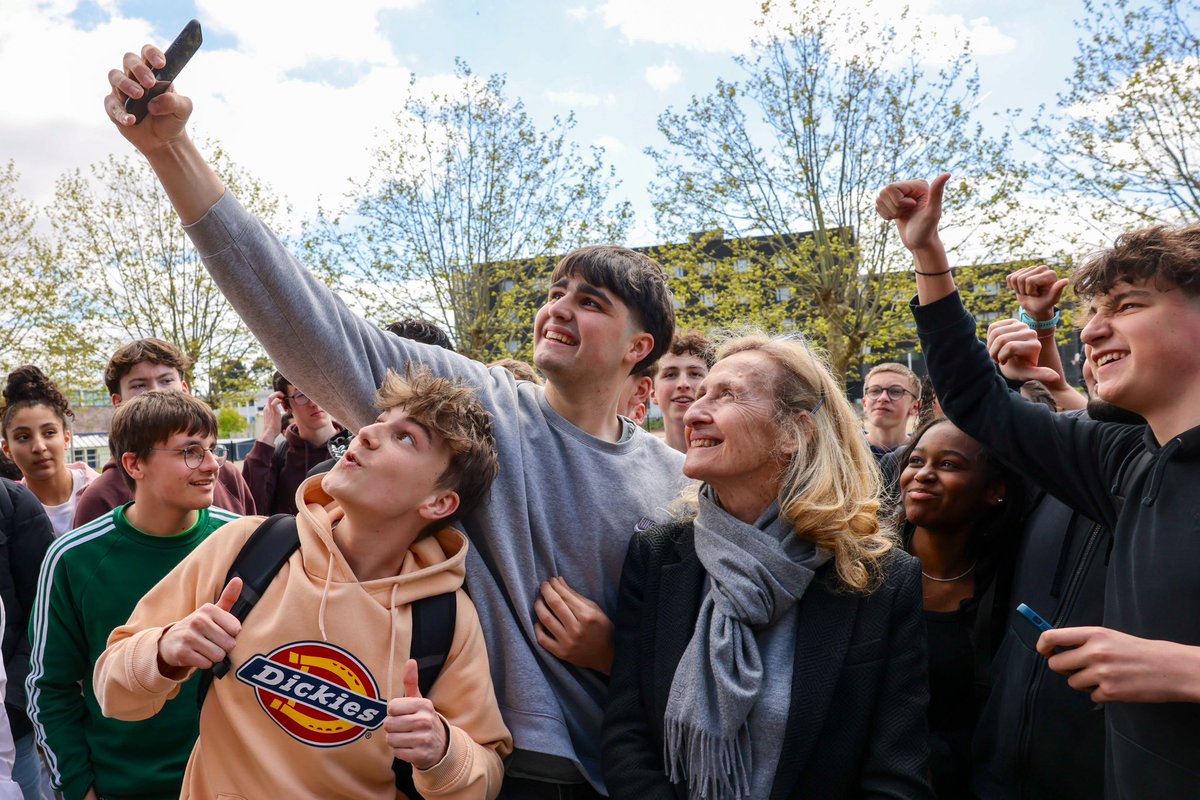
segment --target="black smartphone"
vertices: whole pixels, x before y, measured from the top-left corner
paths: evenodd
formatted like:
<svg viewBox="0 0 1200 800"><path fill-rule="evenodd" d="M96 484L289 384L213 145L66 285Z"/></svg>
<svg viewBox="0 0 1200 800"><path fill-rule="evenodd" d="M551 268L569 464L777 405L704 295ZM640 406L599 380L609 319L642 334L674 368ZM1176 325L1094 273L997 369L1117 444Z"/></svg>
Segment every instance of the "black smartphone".
<svg viewBox="0 0 1200 800"><path fill-rule="evenodd" d="M125 111L135 117L135 124L140 123L148 112L148 103L154 98L166 91L172 82L202 44L202 35L200 23L193 18L184 28L164 53L166 63L162 68L154 70L156 81L155 86L146 90L142 97L126 99Z"/></svg>

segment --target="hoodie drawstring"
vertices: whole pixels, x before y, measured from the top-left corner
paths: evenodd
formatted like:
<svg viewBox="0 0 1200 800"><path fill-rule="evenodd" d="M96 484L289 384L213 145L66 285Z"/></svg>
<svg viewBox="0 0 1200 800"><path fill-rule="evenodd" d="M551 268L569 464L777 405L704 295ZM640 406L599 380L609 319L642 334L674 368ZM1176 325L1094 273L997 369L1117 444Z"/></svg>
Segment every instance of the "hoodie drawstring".
<svg viewBox="0 0 1200 800"><path fill-rule="evenodd" d="M325 582L319 607L318 624L321 635L324 642L328 642L328 639L325 628L325 613L327 601L329 593L334 564L333 552L329 553L327 573L325 577Z"/></svg>
<svg viewBox="0 0 1200 800"><path fill-rule="evenodd" d="M387 674L387 698L395 697L394 691L393 674L395 647L395 640L398 623L396 616L396 598L397 584L393 583L391 591L389 615L391 616L391 621L388 652L389 652Z"/></svg>
<svg viewBox="0 0 1200 800"><path fill-rule="evenodd" d="M1162 477L1167 464L1173 453L1183 445L1183 440L1177 437L1171 440L1161 448L1152 466L1149 478L1146 485L1146 489L1141 504L1146 507L1154 505L1162 482Z"/></svg>

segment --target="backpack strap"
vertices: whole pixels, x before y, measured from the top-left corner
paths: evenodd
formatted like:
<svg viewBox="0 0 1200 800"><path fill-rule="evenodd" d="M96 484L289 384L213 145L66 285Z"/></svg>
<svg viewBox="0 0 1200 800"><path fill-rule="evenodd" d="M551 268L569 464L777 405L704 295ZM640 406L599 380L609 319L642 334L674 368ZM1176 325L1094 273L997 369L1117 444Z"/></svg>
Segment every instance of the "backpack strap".
<svg viewBox="0 0 1200 800"><path fill-rule="evenodd" d="M277 444L274 451L273 460L273 471L277 477L282 471L286 460L286 455L289 444L286 438Z"/></svg>
<svg viewBox="0 0 1200 800"><path fill-rule="evenodd" d="M299 547L299 537L295 517L287 514L277 514L264 521L248 538L232 564L226 576L225 586L236 576L244 580L241 594L229 612L243 623L248 615L284 564ZM197 699L198 707L202 707L213 678L222 678L229 670L231 666L228 656L209 670L204 670L201 675Z"/></svg>
<svg viewBox="0 0 1200 800"><path fill-rule="evenodd" d="M419 599L411 604L412 642L409 656L418 662L418 686L423 697L428 695L448 657L455 632L456 622L457 599L454 591ZM412 775L412 764L395 758L392 765L396 787L412 800L421 800L422 796L416 790Z"/></svg>

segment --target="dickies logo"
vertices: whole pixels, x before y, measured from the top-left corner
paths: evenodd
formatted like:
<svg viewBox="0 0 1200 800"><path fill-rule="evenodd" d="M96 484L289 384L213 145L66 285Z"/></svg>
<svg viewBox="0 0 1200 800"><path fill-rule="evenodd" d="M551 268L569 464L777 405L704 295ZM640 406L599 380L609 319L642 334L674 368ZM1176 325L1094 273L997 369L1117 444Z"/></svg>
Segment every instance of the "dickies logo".
<svg viewBox="0 0 1200 800"><path fill-rule="evenodd" d="M305 641L285 645L266 655L255 655L238 669L236 678L254 689L261 707L285 732L303 743L319 747L335 747L353 742L368 731L378 728L386 718L386 701L380 698L377 684L365 666L348 652L324 642Z"/></svg>

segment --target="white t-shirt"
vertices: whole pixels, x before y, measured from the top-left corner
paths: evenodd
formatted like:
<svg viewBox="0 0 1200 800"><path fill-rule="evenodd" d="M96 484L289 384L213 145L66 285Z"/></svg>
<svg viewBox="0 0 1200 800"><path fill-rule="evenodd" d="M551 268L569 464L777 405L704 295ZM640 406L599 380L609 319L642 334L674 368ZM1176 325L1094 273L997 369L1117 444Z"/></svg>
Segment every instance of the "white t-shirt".
<svg viewBox="0 0 1200 800"><path fill-rule="evenodd" d="M73 529L73 523L76 501L83 490L89 482L89 473L96 475L86 465L78 464L84 469L79 469L75 463L67 466L72 471L73 485L71 495L65 503L53 506L42 504L52 524L53 533L56 538Z"/></svg>

